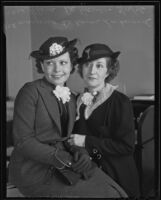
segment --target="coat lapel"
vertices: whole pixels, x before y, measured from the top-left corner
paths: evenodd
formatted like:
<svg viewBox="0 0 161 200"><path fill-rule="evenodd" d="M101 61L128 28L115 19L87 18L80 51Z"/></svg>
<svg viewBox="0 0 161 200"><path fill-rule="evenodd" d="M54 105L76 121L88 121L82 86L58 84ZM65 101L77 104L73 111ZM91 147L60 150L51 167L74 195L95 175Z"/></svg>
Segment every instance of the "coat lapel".
<svg viewBox="0 0 161 200"><path fill-rule="evenodd" d="M56 124L61 134L61 125L59 109L57 101L55 96L52 91L53 90L52 86L43 79L42 79L38 88L40 94L43 100L47 110L49 114ZM71 93L71 98L67 105L69 114L68 128L67 132L67 136L69 136L71 134L75 120L76 110L76 103L74 98Z"/></svg>
<svg viewBox="0 0 161 200"><path fill-rule="evenodd" d="M43 100L47 110L49 114L54 121L58 128L61 134L61 128L60 115L58 105L56 99L56 98L52 91L54 89L49 85L42 79L41 84L40 82L40 87L38 87L39 92Z"/></svg>

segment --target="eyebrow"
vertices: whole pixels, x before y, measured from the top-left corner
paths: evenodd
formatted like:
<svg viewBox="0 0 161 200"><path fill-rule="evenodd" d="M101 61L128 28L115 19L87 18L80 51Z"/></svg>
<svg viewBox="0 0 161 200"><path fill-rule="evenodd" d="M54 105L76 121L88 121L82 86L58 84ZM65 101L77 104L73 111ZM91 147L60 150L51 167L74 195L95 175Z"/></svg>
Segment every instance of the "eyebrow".
<svg viewBox="0 0 161 200"><path fill-rule="evenodd" d="M100 61L96 62L99 63L104 64L106 62Z"/></svg>
<svg viewBox="0 0 161 200"><path fill-rule="evenodd" d="M53 62L58 60L49 59L50 60L44 60L47 62ZM65 61L69 60L65 58L61 58L60 60L59 58L59 61Z"/></svg>

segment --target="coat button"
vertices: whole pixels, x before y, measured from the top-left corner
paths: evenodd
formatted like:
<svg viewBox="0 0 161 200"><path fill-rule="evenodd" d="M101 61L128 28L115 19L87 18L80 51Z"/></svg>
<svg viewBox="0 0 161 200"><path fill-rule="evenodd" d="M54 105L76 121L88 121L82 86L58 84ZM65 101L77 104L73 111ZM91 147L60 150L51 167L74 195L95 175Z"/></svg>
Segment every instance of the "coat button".
<svg viewBox="0 0 161 200"><path fill-rule="evenodd" d="M94 155L95 154L99 151L98 150L94 148L93 151Z"/></svg>
<svg viewBox="0 0 161 200"><path fill-rule="evenodd" d="M101 159L102 155L101 157L101 154L97 154L97 159Z"/></svg>
<svg viewBox="0 0 161 200"><path fill-rule="evenodd" d="M100 164L99 168L102 169L102 166Z"/></svg>

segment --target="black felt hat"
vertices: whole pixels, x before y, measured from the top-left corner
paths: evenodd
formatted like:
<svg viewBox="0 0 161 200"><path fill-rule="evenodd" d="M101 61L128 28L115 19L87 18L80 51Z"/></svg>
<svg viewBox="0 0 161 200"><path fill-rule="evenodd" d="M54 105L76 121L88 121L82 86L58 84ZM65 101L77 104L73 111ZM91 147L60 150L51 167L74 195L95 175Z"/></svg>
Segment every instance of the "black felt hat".
<svg viewBox="0 0 161 200"><path fill-rule="evenodd" d="M81 56L78 60L78 63L81 64L94 60L104 57L110 57L115 59L119 56L120 52L121 51L114 52L106 45L104 44L96 43L88 46L83 50L82 57Z"/></svg>
<svg viewBox="0 0 161 200"><path fill-rule="evenodd" d="M42 59L42 60L55 58L65 53L72 47L76 44L77 40L78 39L76 39L69 41L68 40L66 37L51 37L45 41L40 47L39 50L33 51L31 52L30 56L31 56L37 59Z"/></svg>

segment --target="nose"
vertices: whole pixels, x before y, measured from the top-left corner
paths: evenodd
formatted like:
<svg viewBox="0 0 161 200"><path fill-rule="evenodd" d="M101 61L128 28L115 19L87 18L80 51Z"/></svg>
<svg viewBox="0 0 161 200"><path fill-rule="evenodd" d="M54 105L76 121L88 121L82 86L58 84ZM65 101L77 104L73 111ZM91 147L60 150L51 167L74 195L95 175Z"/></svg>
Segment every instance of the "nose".
<svg viewBox="0 0 161 200"><path fill-rule="evenodd" d="M90 68L90 73L93 74L96 72L96 67L93 63Z"/></svg>
<svg viewBox="0 0 161 200"><path fill-rule="evenodd" d="M61 65L60 67L59 63L54 63L54 72L60 72L61 70Z"/></svg>

